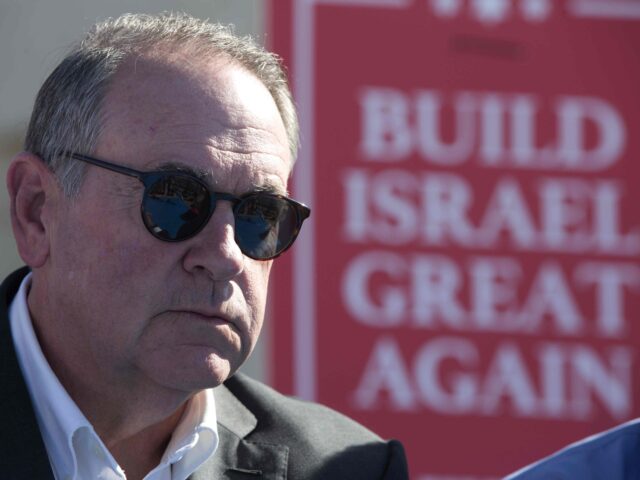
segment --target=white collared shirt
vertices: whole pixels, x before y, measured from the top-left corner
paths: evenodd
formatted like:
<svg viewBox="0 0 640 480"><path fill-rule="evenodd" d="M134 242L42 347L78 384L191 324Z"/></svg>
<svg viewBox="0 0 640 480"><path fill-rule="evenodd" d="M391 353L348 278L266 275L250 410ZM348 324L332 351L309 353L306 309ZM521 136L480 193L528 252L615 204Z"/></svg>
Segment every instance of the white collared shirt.
<svg viewBox="0 0 640 480"><path fill-rule="evenodd" d="M32 399L38 422L56 480L125 480L126 475L78 407L61 384L45 358L34 331L26 300L31 278L31 272L23 281L10 307L9 314L13 339L19 363ZM145 480L184 480L216 451L218 443L215 402L212 390L204 390L193 396L174 432L159 465L146 475Z"/></svg>

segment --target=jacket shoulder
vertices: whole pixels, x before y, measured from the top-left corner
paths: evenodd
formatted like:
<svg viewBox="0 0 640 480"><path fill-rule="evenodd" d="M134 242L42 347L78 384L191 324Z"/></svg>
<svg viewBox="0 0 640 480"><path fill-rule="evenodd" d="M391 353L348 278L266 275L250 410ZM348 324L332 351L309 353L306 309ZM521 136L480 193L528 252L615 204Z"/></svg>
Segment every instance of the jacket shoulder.
<svg viewBox="0 0 640 480"><path fill-rule="evenodd" d="M0 477L14 480L39 479L53 479L53 475L27 387L23 377L16 354L12 337L9 316L10 305L24 277L29 273L29 269L25 267L9 275L0 286L0 385L0 417L2 421L2 429L0 429Z"/></svg>
<svg viewBox="0 0 640 480"><path fill-rule="evenodd" d="M336 411L316 403L304 401L283 395L271 388L242 374L236 374L224 384L227 388L256 418L255 428L247 435L247 440L288 445L290 478L374 478L403 479L408 478L405 454L401 444L396 441L387 442L365 427Z"/></svg>
<svg viewBox="0 0 640 480"><path fill-rule="evenodd" d="M332 442L341 441L348 443L382 442L381 438L365 427L344 415L328 407L315 403L283 395L272 388L243 374L237 374L225 383L227 387L258 419L259 430L268 430L275 434L280 430L312 437L316 442L330 436Z"/></svg>

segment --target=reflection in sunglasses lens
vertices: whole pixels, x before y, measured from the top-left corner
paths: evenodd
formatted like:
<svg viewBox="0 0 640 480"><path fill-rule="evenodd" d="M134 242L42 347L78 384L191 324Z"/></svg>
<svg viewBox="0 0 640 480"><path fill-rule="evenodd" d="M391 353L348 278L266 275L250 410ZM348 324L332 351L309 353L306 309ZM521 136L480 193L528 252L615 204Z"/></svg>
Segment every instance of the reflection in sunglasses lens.
<svg viewBox="0 0 640 480"><path fill-rule="evenodd" d="M210 194L206 187L188 176L160 175L146 190L143 201L143 213L145 222L155 236L160 239L170 241L178 241L191 237L199 231L208 218L212 207ZM289 245L292 235L296 216L288 202L281 198L266 194L255 194L242 199L234 208L235 232L236 241L244 254L254 258L262 259L274 257Z"/></svg>
<svg viewBox="0 0 640 480"><path fill-rule="evenodd" d="M280 228L282 219L288 216L289 206L287 202L281 198L263 194L256 194L243 199L235 210L236 230L237 242L246 254L255 258L268 258L276 255L282 251L283 243L280 237Z"/></svg>
<svg viewBox="0 0 640 480"><path fill-rule="evenodd" d="M151 185L145 193L143 201L143 210L145 217L145 221L157 237L164 240L176 241L187 238L195 234L202 226L208 215L210 200L208 193L200 184L187 177L164 175Z"/></svg>

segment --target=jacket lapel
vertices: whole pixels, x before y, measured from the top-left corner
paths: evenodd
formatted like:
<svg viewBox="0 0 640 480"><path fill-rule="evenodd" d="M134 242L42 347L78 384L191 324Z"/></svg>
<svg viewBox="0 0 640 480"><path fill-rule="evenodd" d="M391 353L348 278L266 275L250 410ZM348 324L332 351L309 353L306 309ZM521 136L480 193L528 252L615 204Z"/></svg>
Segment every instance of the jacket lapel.
<svg viewBox="0 0 640 480"><path fill-rule="evenodd" d="M287 477L288 446L283 445L249 441L244 438L257 427L257 418L223 385L214 389L218 421L219 445L214 455L189 478L194 480L229 479L242 480L274 479L283 480Z"/></svg>
<svg viewBox="0 0 640 480"><path fill-rule="evenodd" d="M12 339L8 313L9 306L28 270L24 268L14 273L5 280L0 288L0 384L2 388L0 395L0 411L2 427L0 431L0 477L12 480L53 479L51 468L32 405L31 400L18 363Z"/></svg>

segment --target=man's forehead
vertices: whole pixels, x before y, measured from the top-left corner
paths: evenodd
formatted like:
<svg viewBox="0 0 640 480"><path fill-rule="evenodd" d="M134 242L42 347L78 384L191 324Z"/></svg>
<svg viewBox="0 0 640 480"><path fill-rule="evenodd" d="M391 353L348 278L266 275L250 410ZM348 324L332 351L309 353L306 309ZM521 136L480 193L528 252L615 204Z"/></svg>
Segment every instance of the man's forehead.
<svg viewBox="0 0 640 480"><path fill-rule="evenodd" d="M286 184L292 165L286 132L278 109L270 93L260 81L241 67L225 59L192 59L187 52L169 59L144 56L129 59L115 77L103 105L103 129L99 144L109 143L128 156L138 156L137 167L147 169L179 167L201 177L216 188L215 174L208 168L211 161L218 166L231 162L241 164L255 162L260 179L257 187L286 194ZM273 175L281 180L272 180Z"/></svg>
<svg viewBox="0 0 640 480"><path fill-rule="evenodd" d="M173 52L169 58L161 58L157 52L153 55L141 55L129 58L121 67L110 84L103 106L103 124L113 119L128 120L137 126L145 125L151 135L166 122L173 128L189 129L191 122L204 119L213 127L217 124L222 128L251 128L274 133L274 125L279 124L280 130L286 136L284 125L275 101L266 86L256 77L235 61L220 55L200 59L187 50L179 53ZM251 119L251 125L246 124L247 119Z"/></svg>
<svg viewBox="0 0 640 480"><path fill-rule="evenodd" d="M147 53L130 56L118 69L111 81L107 93L107 98L112 101L123 99L135 103L149 99L159 105L189 94L202 94L206 92L218 92L225 87L222 80L229 70L243 68L229 60L216 57L198 58L186 51L168 53L168 57L162 57L157 51L152 55ZM153 97L155 93L167 89L167 95Z"/></svg>

